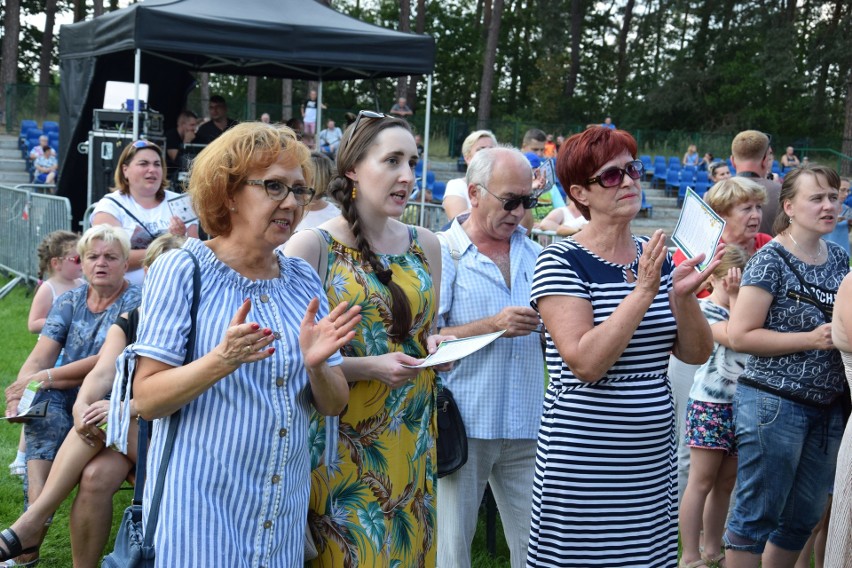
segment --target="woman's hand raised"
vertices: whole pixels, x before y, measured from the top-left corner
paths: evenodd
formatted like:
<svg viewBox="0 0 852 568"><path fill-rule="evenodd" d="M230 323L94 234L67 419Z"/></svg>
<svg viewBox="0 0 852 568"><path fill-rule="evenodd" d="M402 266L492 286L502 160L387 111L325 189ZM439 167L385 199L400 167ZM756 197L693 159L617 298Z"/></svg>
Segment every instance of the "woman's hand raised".
<svg viewBox="0 0 852 568"><path fill-rule="evenodd" d="M268 328L263 328L257 323L246 323L246 318L251 308L251 300L247 298L238 309L230 323L220 344L214 349L214 353L225 363L235 369L245 363L250 363L262 360L272 355L275 349L269 345L275 340L272 330Z"/></svg>
<svg viewBox="0 0 852 568"><path fill-rule="evenodd" d="M309 304L304 318L300 327L299 342L304 358L305 365L308 369L323 365L329 357L339 350L353 339L355 335L354 327L361 321L359 305L350 306L345 303L339 304L325 317L316 322L316 317L319 307L319 300L315 297Z"/></svg>
<svg viewBox="0 0 852 568"><path fill-rule="evenodd" d="M657 230L643 248L643 251L639 258L637 273L637 288L645 291L654 296L659 292L662 265L666 259L666 236L662 230Z"/></svg>
<svg viewBox="0 0 852 568"><path fill-rule="evenodd" d="M675 296L682 297L695 294L701 286L709 277L721 261L725 248L724 243L720 243L717 247L712 260L703 271L699 272L694 268L704 261L705 255L702 253L690 259L686 259L679 265L675 269L672 274L672 285Z"/></svg>

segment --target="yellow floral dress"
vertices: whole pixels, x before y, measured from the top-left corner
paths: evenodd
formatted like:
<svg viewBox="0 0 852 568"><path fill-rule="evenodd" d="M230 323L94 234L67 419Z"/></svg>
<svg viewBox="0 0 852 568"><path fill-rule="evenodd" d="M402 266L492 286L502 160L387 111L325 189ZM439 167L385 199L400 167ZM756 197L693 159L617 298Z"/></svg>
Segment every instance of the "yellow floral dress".
<svg viewBox="0 0 852 568"><path fill-rule="evenodd" d="M409 384L394 390L378 380L350 383L350 402L338 419L314 414L309 429L312 468L308 523L320 556L309 564L318 567L432 567L436 566L435 459L436 418L435 413L436 382L433 370L423 370ZM361 305L362 320L353 341L341 351L346 357L371 356L400 351L417 358L426 356L426 339L432 328L436 306L431 274L414 228L410 227L410 248L403 255L380 255L380 259L391 267L394 282L403 287L411 307L414 322L407 340L399 344L387 338L391 322L390 295L357 250L346 246L322 231L328 245L328 268L324 284L331 309L342 301Z"/></svg>

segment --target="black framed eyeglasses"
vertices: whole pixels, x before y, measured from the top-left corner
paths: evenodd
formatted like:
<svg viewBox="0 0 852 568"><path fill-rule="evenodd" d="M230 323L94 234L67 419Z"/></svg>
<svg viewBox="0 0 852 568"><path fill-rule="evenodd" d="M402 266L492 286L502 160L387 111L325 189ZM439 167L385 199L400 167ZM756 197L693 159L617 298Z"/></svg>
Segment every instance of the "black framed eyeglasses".
<svg viewBox="0 0 852 568"><path fill-rule="evenodd" d="M263 187L268 197L275 201L283 201L292 193L298 205L303 206L309 205L315 194L316 189L304 186L290 186L279 180L271 179L265 180L248 180L244 183L248 185Z"/></svg>
<svg viewBox="0 0 852 568"><path fill-rule="evenodd" d="M346 143L348 143L354 135L362 118L365 117L375 119L382 119L386 117L386 115L382 113L366 110L360 110L349 132Z"/></svg>
<svg viewBox="0 0 852 568"><path fill-rule="evenodd" d="M614 167L608 168L595 177L590 178L585 182L589 185L597 183L604 188L610 188L615 187L621 184L623 180L623 177L626 173L632 180L640 179L645 170L643 163L639 160L634 160L627 163L624 168Z"/></svg>
<svg viewBox="0 0 852 568"><path fill-rule="evenodd" d="M532 209L538 204L538 195L530 195L515 197L500 197L491 192L484 186L478 183L477 186L501 202L502 206L505 211L514 211L520 205L522 205L524 209Z"/></svg>

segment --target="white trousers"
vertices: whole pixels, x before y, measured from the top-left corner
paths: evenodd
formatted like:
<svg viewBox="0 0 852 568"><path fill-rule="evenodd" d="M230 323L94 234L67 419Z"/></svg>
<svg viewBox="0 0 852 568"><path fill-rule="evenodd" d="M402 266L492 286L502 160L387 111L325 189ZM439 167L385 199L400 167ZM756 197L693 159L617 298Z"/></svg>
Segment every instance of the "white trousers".
<svg viewBox="0 0 852 568"><path fill-rule="evenodd" d="M471 564L471 545L476 530L479 508L485 491L486 483L490 484L499 512L505 535L510 551L512 568L520 568L526 564L531 518L532 493L535 469L536 440L496 440L468 439L468 462L454 473L439 479L437 488L438 544L438 568L469 568Z"/></svg>
<svg viewBox="0 0 852 568"><path fill-rule="evenodd" d="M678 490L678 511L687 484L690 462L690 449L684 442L687 405L689 398L689 393L693 384L695 373L700 366L684 363L672 355L669 362L668 373L673 392L676 423Z"/></svg>

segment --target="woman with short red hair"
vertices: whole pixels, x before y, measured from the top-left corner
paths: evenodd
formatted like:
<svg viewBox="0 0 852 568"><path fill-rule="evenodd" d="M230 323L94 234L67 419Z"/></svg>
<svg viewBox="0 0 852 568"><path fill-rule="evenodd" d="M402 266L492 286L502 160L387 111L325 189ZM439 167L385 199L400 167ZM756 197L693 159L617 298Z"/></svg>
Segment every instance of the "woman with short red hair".
<svg viewBox="0 0 852 568"><path fill-rule="evenodd" d="M677 564L674 411L666 370L670 351L694 365L708 360L713 344L711 332L693 293L718 264L720 253L702 274L693 269L704 259L703 254L676 267L667 253L665 235L659 230L650 238L633 236L629 225L640 209L642 165L634 138L627 132L594 126L568 139L558 152L557 174L570 199L590 222L583 230L544 250L538 260L530 299L546 326L547 361L550 377L539 434L528 566L633 566L669 568Z"/></svg>

